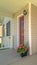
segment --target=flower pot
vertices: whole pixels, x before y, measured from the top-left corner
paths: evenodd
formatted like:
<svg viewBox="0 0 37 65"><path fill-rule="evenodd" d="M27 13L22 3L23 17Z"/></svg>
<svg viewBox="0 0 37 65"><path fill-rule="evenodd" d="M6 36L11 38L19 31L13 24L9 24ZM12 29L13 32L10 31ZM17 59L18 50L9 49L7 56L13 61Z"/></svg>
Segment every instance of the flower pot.
<svg viewBox="0 0 37 65"><path fill-rule="evenodd" d="M27 56L27 52L22 53L21 54L20 53L21 57Z"/></svg>

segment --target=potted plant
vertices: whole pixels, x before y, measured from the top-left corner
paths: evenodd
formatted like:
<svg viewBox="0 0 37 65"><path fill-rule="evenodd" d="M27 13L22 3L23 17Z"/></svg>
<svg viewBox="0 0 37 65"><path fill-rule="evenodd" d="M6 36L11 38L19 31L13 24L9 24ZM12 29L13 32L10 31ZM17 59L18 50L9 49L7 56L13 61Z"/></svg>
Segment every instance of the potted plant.
<svg viewBox="0 0 37 65"><path fill-rule="evenodd" d="M21 57L27 56L27 55L29 48L23 44L20 44L18 48L17 47L17 52L20 53Z"/></svg>

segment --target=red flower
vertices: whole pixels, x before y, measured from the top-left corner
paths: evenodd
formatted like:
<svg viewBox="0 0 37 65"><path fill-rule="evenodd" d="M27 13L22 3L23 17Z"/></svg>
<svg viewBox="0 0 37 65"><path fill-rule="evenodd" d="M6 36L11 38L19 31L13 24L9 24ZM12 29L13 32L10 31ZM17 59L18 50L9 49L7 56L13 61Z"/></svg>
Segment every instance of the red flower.
<svg viewBox="0 0 37 65"><path fill-rule="evenodd" d="M24 48L24 46L25 45L21 44L20 43L19 48Z"/></svg>

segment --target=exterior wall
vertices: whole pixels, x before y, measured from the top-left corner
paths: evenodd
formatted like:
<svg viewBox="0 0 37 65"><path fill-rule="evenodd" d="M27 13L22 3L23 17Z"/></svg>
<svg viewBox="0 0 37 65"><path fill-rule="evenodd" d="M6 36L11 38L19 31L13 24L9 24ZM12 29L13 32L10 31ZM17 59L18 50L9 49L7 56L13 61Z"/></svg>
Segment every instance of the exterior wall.
<svg viewBox="0 0 37 65"><path fill-rule="evenodd" d="M31 5L31 34L32 46L32 54L37 53L37 7L33 5Z"/></svg>
<svg viewBox="0 0 37 65"><path fill-rule="evenodd" d="M13 36L13 46L16 50L17 46L17 21L14 20L11 24L12 28L11 26L12 30L11 28L12 31L11 32L12 35L10 36ZM13 19L14 19L14 18L13 17ZM13 33L12 34L12 32L13 32Z"/></svg>
<svg viewBox="0 0 37 65"><path fill-rule="evenodd" d="M23 10L26 9L27 10L27 14L28 15L24 16L24 44L27 43L28 43L30 51L30 54L32 50L32 54L37 53L37 49L36 51L37 47L37 7L33 5L30 5L29 7L28 3L25 7L18 12L15 13L13 17L13 19L9 17L5 17L3 23L3 25L4 23L6 27L6 23L10 20L11 24L10 22L11 26L10 24L11 28L10 26L11 30L10 28L11 33L10 31L11 35L7 37L6 34L4 38L3 36L3 45L4 43L6 47L14 48L12 47L17 48L18 46L20 41L19 40L19 15L23 14ZM31 8L32 9L29 8L30 6ZM31 11L31 12L30 13L30 11Z"/></svg>

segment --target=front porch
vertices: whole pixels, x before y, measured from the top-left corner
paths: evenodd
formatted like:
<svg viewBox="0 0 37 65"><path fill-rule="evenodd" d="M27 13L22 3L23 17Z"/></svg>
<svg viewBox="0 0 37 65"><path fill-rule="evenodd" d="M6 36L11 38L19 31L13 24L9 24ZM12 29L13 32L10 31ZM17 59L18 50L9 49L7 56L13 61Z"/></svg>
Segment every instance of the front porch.
<svg viewBox="0 0 37 65"><path fill-rule="evenodd" d="M37 65L37 54L34 55L21 58L19 54L17 54L17 52L13 49L8 49L0 51L0 65Z"/></svg>

